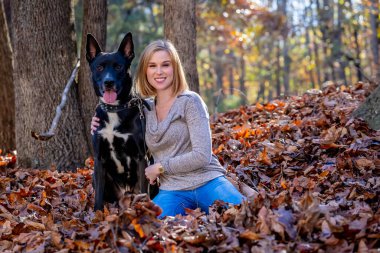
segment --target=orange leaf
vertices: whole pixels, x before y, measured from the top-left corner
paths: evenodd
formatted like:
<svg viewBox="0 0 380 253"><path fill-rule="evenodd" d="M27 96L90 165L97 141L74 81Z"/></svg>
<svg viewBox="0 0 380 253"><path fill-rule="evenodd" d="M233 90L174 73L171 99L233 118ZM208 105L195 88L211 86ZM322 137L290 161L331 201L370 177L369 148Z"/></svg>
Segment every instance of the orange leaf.
<svg viewBox="0 0 380 253"><path fill-rule="evenodd" d="M256 108L260 110L263 110L264 108L264 106L257 102L256 104Z"/></svg>
<svg viewBox="0 0 380 253"><path fill-rule="evenodd" d="M94 166L94 161L93 157L88 157L85 161L85 166L88 168L93 168Z"/></svg>
<svg viewBox="0 0 380 253"><path fill-rule="evenodd" d="M41 194L41 198L40 205L43 206L46 204L46 200L47 196L46 191L42 191Z"/></svg>
<svg viewBox="0 0 380 253"><path fill-rule="evenodd" d="M282 178L280 182L281 187L285 190L287 189L287 185L285 180Z"/></svg>
<svg viewBox="0 0 380 253"><path fill-rule="evenodd" d="M326 170L324 171L318 175L322 178L324 178L331 172L327 170Z"/></svg>
<svg viewBox="0 0 380 253"><path fill-rule="evenodd" d="M327 144L322 144L320 147L323 149L332 149L344 147L344 145L340 145L333 143L329 143Z"/></svg>
<svg viewBox="0 0 380 253"><path fill-rule="evenodd" d="M260 153L258 158L258 162L259 161L267 165L272 165L272 162L269 157L267 153L267 150L265 146L263 152Z"/></svg>
<svg viewBox="0 0 380 253"><path fill-rule="evenodd" d="M260 240L262 237L258 234L249 230L246 230L242 232L239 236L240 238L247 239L251 241Z"/></svg>
<svg viewBox="0 0 380 253"><path fill-rule="evenodd" d="M270 111L272 111L276 109L277 107L275 104L269 103L268 104L264 106L265 110Z"/></svg>
<svg viewBox="0 0 380 253"><path fill-rule="evenodd" d="M214 150L214 154L217 154L221 152L224 148L224 144L220 144L218 148Z"/></svg>
<svg viewBox="0 0 380 253"><path fill-rule="evenodd" d="M294 120L293 124L297 126L297 127L301 126L302 122L302 120L298 119L299 120Z"/></svg>
<svg viewBox="0 0 380 253"><path fill-rule="evenodd" d="M40 206L36 205L32 203L29 203L27 207L28 210L32 210L38 212L40 214L45 215L48 213Z"/></svg>
<svg viewBox="0 0 380 253"><path fill-rule="evenodd" d="M145 237L145 235L142 227L138 222L136 218L132 220L132 224L135 230L139 235L141 238Z"/></svg>

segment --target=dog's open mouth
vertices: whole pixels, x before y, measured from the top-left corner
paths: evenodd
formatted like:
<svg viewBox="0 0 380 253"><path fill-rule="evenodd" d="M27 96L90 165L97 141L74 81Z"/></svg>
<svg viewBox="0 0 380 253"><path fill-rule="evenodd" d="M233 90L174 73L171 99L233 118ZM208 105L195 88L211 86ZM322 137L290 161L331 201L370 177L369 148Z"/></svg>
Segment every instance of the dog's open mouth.
<svg viewBox="0 0 380 253"><path fill-rule="evenodd" d="M115 102L117 98L117 94L115 90L109 89L111 90L105 90L104 95L103 93L103 97L104 101L108 104L112 104L115 103Z"/></svg>

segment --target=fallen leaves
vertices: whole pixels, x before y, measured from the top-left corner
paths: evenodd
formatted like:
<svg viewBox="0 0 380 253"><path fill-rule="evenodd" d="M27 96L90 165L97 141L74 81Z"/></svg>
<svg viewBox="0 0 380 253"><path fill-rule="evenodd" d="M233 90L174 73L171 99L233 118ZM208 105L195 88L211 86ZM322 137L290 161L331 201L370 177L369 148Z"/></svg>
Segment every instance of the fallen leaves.
<svg viewBox="0 0 380 253"><path fill-rule="evenodd" d="M363 122L357 119L350 119L349 115L364 98L363 85L342 88L330 85L321 91L312 90L302 96L244 107L219 115L211 124L213 135L213 150L227 170L233 183L243 192L251 196L242 205L232 206L218 200L210 209L210 214L206 215L198 210L187 210L188 215L156 219L162 210L144 195L127 195L116 205L107 204L103 212L93 212L94 194L92 186L93 159L85 160L85 168L80 168L74 173L59 172L54 170L31 170L15 168L16 154L12 153L0 155L0 252L9 252L224 252L375 252L380 246L380 133L372 130ZM252 195L252 189L258 190Z"/></svg>

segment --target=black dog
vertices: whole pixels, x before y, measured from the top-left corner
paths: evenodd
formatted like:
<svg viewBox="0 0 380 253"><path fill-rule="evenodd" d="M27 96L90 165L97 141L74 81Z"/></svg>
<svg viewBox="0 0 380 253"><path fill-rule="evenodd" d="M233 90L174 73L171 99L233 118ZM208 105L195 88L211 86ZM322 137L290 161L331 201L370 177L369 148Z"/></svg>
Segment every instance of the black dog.
<svg viewBox="0 0 380 253"><path fill-rule="evenodd" d="M96 115L100 120L100 125L93 136L94 156L94 178L93 180L95 192L95 210L99 210L103 209L104 201L109 202L113 202L117 201L127 192L136 193L147 192L149 184L145 177L145 169L147 166L147 152L144 139L145 131L145 118L143 112L143 106L147 106L142 99L132 95L132 79L130 73L130 66L134 56L134 47L131 33L128 33L122 41L117 51L112 53L107 53L103 52L95 38L91 34L87 34L86 57L89 63L92 74L92 80L96 95L101 99L96 109Z"/></svg>

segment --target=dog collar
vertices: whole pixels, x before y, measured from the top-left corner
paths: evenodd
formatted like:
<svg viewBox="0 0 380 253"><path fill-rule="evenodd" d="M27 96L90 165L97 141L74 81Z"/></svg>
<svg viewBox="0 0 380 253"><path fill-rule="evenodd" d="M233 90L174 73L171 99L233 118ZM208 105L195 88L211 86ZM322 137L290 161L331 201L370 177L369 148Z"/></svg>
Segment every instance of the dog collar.
<svg viewBox="0 0 380 253"><path fill-rule="evenodd" d="M130 106L128 104L118 105L112 105L101 102L100 101L99 105L101 109L107 112L118 112L126 109Z"/></svg>
<svg viewBox="0 0 380 253"><path fill-rule="evenodd" d="M99 101L99 105L102 110L108 112L115 113L132 107L139 106L139 103L142 103L141 99L140 99L136 97L132 97L126 104L118 105L113 105L107 104L101 101Z"/></svg>

